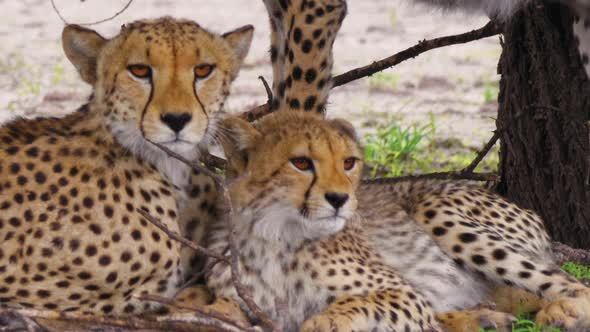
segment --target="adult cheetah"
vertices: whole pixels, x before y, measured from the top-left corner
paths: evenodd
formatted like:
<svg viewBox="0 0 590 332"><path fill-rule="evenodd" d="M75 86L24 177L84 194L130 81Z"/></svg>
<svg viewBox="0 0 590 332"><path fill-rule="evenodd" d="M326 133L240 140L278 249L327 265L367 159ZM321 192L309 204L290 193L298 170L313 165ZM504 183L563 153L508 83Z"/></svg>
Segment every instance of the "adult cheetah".
<svg viewBox="0 0 590 332"><path fill-rule="evenodd" d="M509 293L533 300L527 309L540 311L535 319L542 324L562 325L570 330L583 331L590 329L590 290L560 269L553 261L548 238L540 218L531 211L523 210L499 196L466 181L405 181L385 180L362 182L355 193L361 162L352 127L341 121L320 120L305 112L287 112L295 110L322 113L330 84L331 46L346 10L344 1L272 1L266 2L271 17L272 39L271 57L275 74L273 108L279 112L253 125L234 119L225 120L225 150L239 180L230 190L236 214L233 218L241 251L240 261L246 285L254 291L254 300L288 331L299 329L313 331L419 331L437 327L439 323L451 331L472 331L482 327L508 327L514 317L508 313L474 308L480 302ZM217 263L208 279L208 284L219 298L229 298L241 303L229 283L229 267ZM211 247L219 251L227 246L227 227L219 221L213 228ZM497 309L509 311L519 308L514 305Z"/></svg>
<svg viewBox="0 0 590 332"><path fill-rule="evenodd" d="M207 141L215 129L231 82L235 79L251 43L253 29L249 26L221 35L211 33L194 22L167 18L137 21L123 26L119 34L111 39L105 39L96 32L74 25L67 26L63 32L63 46L66 54L85 81L94 87L94 97L83 109L61 119L17 120L0 128L0 300L1 306L49 309L86 313L117 315L137 313L155 307L149 303L140 303L133 295L148 293L172 297L189 272L194 253L186 251L142 217L138 210L143 210L159 218L170 229L195 240L198 224L214 218L216 194L213 181L204 175L190 172L188 167L168 156L150 142L161 144L189 159L198 157L200 143Z"/></svg>

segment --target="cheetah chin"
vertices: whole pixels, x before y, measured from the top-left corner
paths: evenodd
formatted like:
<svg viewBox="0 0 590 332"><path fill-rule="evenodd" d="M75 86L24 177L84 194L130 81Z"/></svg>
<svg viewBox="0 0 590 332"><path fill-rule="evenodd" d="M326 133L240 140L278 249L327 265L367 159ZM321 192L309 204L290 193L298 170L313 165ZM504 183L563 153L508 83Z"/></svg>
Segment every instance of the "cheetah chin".
<svg viewBox="0 0 590 332"><path fill-rule="evenodd" d="M259 217L250 219L257 220L254 226L254 233L263 238L269 241L278 241L289 237L289 241L296 239L297 242L301 241L318 239L330 236L342 230L345 226L348 220L347 213L341 213L327 217L311 218L302 216L300 212L294 208L274 206L256 213ZM253 216L256 214L246 212L243 216Z"/></svg>
<svg viewBox="0 0 590 332"><path fill-rule="evenodd" d="M190 171L189 167L180 161L170 157L167 153L143 137L141 131L132 123L114 123L111 128L113 134L119 143L130 151L131 154L136 155L154 165L161 172L167 176L173 184L182 187L187 181ZM193 143L186 141L180 141L176 142L165 143L153 142L158 143L189 160L194 160L199 157L200 147L199 143Z"/></svg>

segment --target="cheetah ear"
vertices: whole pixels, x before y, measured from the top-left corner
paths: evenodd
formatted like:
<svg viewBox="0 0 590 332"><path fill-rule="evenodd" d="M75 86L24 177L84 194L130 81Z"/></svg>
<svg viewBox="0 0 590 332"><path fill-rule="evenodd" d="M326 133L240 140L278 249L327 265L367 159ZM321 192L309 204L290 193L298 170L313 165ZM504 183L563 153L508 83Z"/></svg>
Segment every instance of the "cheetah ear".
<svg viewBox="0 0 590 332"><path fill-rule="evenodd" d="M223 148L230 169L238 174L240 174L245 171L248 163L248 155L251 150L255 148L259 140L262 136L260 132L250 123L237 117L231 117L223 120L220 124L220 142Z"/></svg>
<svg viewBox="0 0 590 332"><path fill-rule="evenodd" d="M250 47L253 37L254 27L251 25L247 25L240 28L233 30L222 35L222 36L229 44L232 48L235 54L237 61L233 68L234 76L236 75L249 51Z"/></svg>
<svg viewBox="0 0 590 332"><path fill-rule="evenodd" d="M94 31L77 25L67 25L62 32L62 44L65 54L78 71L83 80L92 85L96 84L97 76L97 59L100 51L107 41L107 40Z"/></svg>
<svg viewBox="0 0 590 332"><path fill-rule="evenodd" d="M329 124L339 132L345 135L353 140L358 143L359 141L356 131L351 123L343 119L337 119L339 118L335 119L329 120Z"/></svg>

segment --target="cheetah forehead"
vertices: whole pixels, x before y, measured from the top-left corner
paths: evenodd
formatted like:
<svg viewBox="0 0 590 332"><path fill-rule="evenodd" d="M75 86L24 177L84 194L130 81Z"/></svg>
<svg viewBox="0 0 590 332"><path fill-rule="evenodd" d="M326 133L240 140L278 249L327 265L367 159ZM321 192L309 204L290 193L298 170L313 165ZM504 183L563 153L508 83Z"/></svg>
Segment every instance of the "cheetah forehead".
<svg viewBox="0 0 590 332"><path fill-rule="evenodd" d="M172 40L185 42L196 41L198 38L205 39L203 38L214 39L216 35L203 28L197 23L193 21L181 19L177 19L170 17L164 17L156 19L139 20L122 26L120 35L140 35L147 41L152 41L154 45L158 45L168 47L173 47Z"/></svg>
<svg viewBox="0 0 590 332"><path fill-rule="evenodd" d="M293 152L294 147L304 147L304 150L310 151L314 151L325 156L329 155L334 156L344 154L356 157L360 159L362 158L361 148L353 132L351 133L349 128L344 129L337 125L336 120L327 120L322 118L316 114L301 112L289 111L277 112L265 117L256 124L256 128L262 135L264 139L264 143L259 145L259 149L263 154L267 153L276 154L278 149L281 154Z"/></svg>
<svg viewBox="0 0 590 332"><path fill-rule="evenodd" d="M181 64L185 62L192 64L203 62L211 62L221 68L228 67L236 60L229 44L224 40L222 36L207 30L194 21L164 17L156 19L139 20L122 26L119 34L111 39L109 47L105 47L100 56L102 62L110 64L117 60L122 61L124 65L131 64L128 62L151 63L155 65L168 66Z"/></svg>

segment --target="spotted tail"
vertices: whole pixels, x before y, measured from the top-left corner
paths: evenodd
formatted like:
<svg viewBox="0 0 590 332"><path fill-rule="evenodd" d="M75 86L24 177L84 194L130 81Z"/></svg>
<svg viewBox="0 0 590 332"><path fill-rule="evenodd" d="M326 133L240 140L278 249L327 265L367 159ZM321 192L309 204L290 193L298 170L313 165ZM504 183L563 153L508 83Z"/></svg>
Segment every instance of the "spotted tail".
<svg viewBox="0 0 590 332"><path fill-rule="evenodd" d="M271 28L271 60L273 67L273 94L272 111L285 109L311 111L323 114L331 86L331 80L333 60L332 47L346 13L346 2L342 0L264 0L270 18Z"/></svg>

